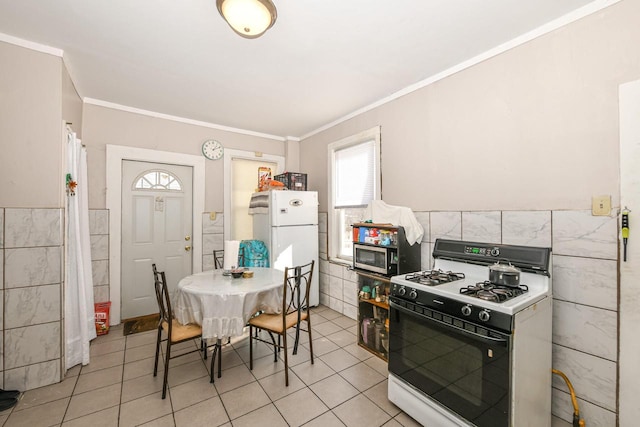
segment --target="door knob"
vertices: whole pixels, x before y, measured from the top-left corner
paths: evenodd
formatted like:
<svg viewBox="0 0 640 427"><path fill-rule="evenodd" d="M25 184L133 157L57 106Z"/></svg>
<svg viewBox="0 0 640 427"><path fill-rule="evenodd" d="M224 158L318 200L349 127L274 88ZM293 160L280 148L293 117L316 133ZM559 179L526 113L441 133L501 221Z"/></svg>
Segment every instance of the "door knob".
<svg viewBox="0 0 640 427"><path fill-rule="evenodd" d="M186 236L185 237L185 241L188 241L192 238L188 235Z"/></svg>
<svg viewBox="0 0 640 427"><path fill-rule="evenodd" d="M191 250L191 246L187 245L186 247L185 245L185 251L187 251L187 252Z"/></svg>

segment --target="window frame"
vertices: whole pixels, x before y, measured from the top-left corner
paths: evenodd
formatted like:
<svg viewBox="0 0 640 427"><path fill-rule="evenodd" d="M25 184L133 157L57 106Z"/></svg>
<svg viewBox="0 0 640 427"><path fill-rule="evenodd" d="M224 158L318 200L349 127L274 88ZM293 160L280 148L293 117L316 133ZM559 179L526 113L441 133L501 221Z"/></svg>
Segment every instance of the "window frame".
<svg viewBox="0 0 640 427"><path fill-rule="evenodd" d="M340 256L341 234L342 230L340 226L339 213L335 207L335 153L340 150L363 143L374 140L374 199L381 200L381 126L377 126L328 144L328 255L329 261L347 264L352 264L352 256Z"/></svg>
<svg viewBox="0 0 640 427"><path fill-rule="evenodd" d="M141 173L137 176L133 182L132 187L132 191L154 191L177 192L183 192L183 184L179 178L175 175L167 170L161 169L150 169ZM151 174L165 174L173 180L168 183L176 182L179 188L168 188L166 185L162 185L157 182L149 188L142 187L138 187L138 184L144 180L151 183L146 177Z"/></svg>

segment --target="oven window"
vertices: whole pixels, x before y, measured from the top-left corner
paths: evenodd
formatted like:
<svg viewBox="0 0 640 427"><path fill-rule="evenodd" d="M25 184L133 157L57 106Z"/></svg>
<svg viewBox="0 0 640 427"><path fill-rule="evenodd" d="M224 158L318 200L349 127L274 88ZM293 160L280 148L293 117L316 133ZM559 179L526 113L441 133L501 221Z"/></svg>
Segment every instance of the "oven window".
<svg viewBox="0 0 640 427"><path fill-rule="evenodd" d="M392 307L390 319L390 340L389 371L421 391L433 400L469 421L480 427L508 427L509 418L509 339L496 345L438 320Z"/></svg>

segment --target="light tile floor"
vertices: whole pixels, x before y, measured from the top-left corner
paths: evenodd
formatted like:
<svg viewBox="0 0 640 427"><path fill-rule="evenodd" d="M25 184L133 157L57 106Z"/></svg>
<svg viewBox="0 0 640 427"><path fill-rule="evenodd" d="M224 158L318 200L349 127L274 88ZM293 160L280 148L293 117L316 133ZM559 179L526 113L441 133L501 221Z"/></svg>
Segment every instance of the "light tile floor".
<svg viewBox="0 0 640 427"><path fill-rule="evenodd" d="M275 426L415 426L420 425L387 400L387 364L355 344L356 322L322 305L312 311L315 364L310 364L307 335L303 333L298 354L290 357L289 388L284 385L284 364L282 360L274 363L271 349L262 343L254 351L254 370L249 370L248 335L236 338L223 347L223 375L210 385L208 373L210 359L204 361L198 351L170 361L168 398L161 400L162 380L161 367L156 378L152 375L155 350L155 331L123 336L121 326L112 327L108 335L99 337L91 344L91 364L72 368L61 383L27 391L13 409L0 413L0 424L6 427L21 426L63 426L67 427L134 426ZM181 344L182 351L188 351L199 344L195 341ZM570 426L556 418L554 427Z"/></svg>

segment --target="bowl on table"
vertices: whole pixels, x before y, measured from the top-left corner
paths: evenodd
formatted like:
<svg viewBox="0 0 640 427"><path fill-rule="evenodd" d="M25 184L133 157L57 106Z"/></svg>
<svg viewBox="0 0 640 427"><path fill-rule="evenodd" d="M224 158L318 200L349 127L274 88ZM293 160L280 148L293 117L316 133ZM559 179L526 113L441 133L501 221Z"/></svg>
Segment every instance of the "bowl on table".
<svg viewBox="0 0 640 427"><path fill-rule="evenodd" d="M233 269L235 270L231 270L231 274L233 278L239 278L243 276L244 270L245 269Z"/></svg>

